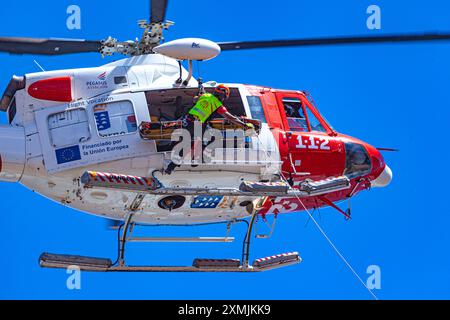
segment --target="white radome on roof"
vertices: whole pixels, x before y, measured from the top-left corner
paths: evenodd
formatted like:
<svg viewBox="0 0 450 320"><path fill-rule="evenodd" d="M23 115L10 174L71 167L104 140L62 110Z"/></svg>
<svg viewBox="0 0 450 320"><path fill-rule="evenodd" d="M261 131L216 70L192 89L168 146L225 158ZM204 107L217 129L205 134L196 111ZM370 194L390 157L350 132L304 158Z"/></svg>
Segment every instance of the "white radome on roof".
<svg viewBox="0 0 450 320"><path fill-rule="evenodd" d="M165 43L158 46L153 49L154 52L159 54L173 58L179 60L208 60L213 58L220 54L221 50L219 45L212 41L204 39L198 38L184 38Z"/></svg>

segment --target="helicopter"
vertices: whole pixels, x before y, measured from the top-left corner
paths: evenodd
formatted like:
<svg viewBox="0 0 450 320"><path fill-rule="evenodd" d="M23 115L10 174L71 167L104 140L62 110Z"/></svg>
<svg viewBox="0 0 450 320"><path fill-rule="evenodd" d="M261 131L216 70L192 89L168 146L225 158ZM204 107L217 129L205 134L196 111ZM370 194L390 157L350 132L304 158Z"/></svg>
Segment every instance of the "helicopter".
<svg viewBox="0 0 450 320"><path fill-rule="evenodd" d="M284 47L434 41L450 40L450 35L438 33L233 42L213 42L205 39L189 38L164 42L163 31L169 29L174 23L165 19L168 0L153 0L150 4L150 21L140 20L138 25L144 30L140 40L121 42L111 37L101 41L66 39L0 38L0 52L15 54L58 55L98 51L103 56L122 54L128 57L98 67L38 72L12 78L1 99L0 111L6 112L9 123L0 125L0 181L18 183L62 205L87 213L117 221L119 254L117 260L62 254L43 253L39 259L41 267L60 268L76 265L86 271L209 272L259 272L302 262L297 252L279 254L249 262L251 234L258 219L327 206L334 208L347 219L351 219L351 211L341 209L337 204L373 187L387 187L393 176L381 153L392 149L377 148L356 138L337 132L321 114L310 95L304 91L285 90L237 83L226 83L232 93L225 103L231 113L254 125L255 130L241 131L219 117L214 117L203 137L220 133L224 140L215 145L208 161L185 162L170 175L163 174L164 165L173 155L172 137L179 125L179 118L188 112L199 95L213 91L218 83L213 81L205 82L193 76L192 62L212 59L223 51ZM125 263L125 249L128 242L228 242L234 240L229 234L229 228L238 221L249 225L244 240L242 259L195 259L192 266L133 266ZM133 237L135 227L208 224L225 222L227 229L226 237L174 238ZM181 64L188 61L188 70Z"/></svg>

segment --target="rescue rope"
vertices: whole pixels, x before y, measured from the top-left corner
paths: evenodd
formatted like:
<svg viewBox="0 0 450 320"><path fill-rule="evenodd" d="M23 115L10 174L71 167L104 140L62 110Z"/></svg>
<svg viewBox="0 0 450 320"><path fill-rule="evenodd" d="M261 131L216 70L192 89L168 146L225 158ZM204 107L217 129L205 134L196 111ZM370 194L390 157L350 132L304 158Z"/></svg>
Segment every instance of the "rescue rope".
<svg viewBox="0 0 450 320"><path fill-rule="evenodd" d="M327 235L320 225L309 211L301 200L298 195L295 194L295 196L298 200L313 222L316 226L317 228L324 237L335 252L341 259L346 265L349 269L362 284L372 296L375 300L378 300L378 297L373 293L371 289L368 288L366 284L358 274L347 260L343 255L337 248L331 240ZM286 183L287 182L283 174L281 174L283 179Z"/></svg>
<svg viewBox="0 0 450 320"><path fill-rule="evenodd" d="M306 207L300 197L296 194L294 194L297 199L300 203L309 216L309 217L313 222L319 231L323 236L338 256L359 281L366 289L372 297L376 300L378 300L378 298L362 279L343 255L338 249L327 235L320 225ZM282 171L280 168L280 177L285 183L289 183L285 176L284 176ZM260 139L259 135L256 135L257 138L262 147L264 145ZM266 152L267 156L270 157L269 151L263 149L264 152Z"/></svg>

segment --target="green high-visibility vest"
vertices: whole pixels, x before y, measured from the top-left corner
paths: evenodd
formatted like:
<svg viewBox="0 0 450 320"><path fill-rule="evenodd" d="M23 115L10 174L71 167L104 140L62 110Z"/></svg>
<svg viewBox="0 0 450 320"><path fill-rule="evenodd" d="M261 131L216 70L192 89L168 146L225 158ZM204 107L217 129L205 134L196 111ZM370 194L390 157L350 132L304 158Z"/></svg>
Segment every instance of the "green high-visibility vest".
<svg viewBox="0 0 450 320"><path fill-rule="evenodd" d="M194 107L190 109L189 114L195 116L199 121L203 123L208 120L208 119L217 109L223 105L221 101L214 95L209 93L204 93L206 94L201 95Z"/></svg>

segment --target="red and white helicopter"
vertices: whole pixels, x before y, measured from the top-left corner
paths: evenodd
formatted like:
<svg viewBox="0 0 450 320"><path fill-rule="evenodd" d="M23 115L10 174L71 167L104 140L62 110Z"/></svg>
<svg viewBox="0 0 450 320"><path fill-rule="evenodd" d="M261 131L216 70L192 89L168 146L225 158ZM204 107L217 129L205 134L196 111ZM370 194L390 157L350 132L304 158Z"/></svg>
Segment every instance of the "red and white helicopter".
<svg viewBox="0 0 450 320"><path fill-rule="evenodd" d="M215 82L202 83L192 76L192 60L209 60L223 51L276 47L394 42L449 40L450 34L398 35L217 43L202 39L182 39L163 43L162 31L174 23L165 20L167 0L152 0L150 22L138 22L144 30L140 41L119 42L111 37L103 41L60 39L0 38L0 51L16 54L56 55L86 52L98 52L104 55L119 53L129 57L98 67L33 73L12 78L1 100L0 110L8 114L9 124L0 124L0 181L18 182L42 195L66 206L88 213L119 221L119 258L114 264L111 260L68 255L43 254L40 260L41 266L61 268L77 264L82 270L103 271L259 271L301 262L297 253L282 254L249 262L250 240L254 223L258 218L331 205L348 219L351 212L341 210L336 204L372 187L386 187L393 176L378 149L358 139L338 133L322 116L307 93L241 84L227 84L231 89L231 96L226 105L230 113L260 122L258 133L244 138L244 143L227 148L219 145L220 152L233 155L225 161L201 163L195 166L183 165L170 175L159 173L171 155L170 143L163 139L149 139L142 131L141 123L150 124L176 120L192 107L194 97L202 90L213 90ZM125 263L125 244L130 241L231 241L233 237L215 238L141 238L131 236L134 226L157 225L185 225L223 222L229 225L243 220L248 222L242 261L233 259L195 259L193 266L175 267L153 266L130 266ZM250 160L236 156L240 151L255 156ZM188 60L189 70L184 70L182 60Z"/></svg>

